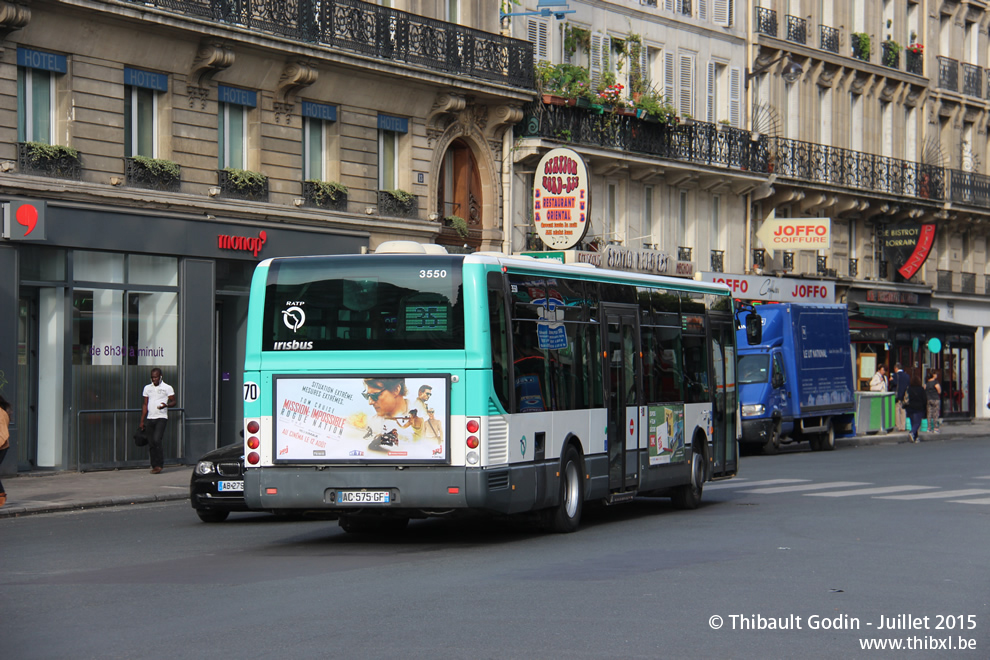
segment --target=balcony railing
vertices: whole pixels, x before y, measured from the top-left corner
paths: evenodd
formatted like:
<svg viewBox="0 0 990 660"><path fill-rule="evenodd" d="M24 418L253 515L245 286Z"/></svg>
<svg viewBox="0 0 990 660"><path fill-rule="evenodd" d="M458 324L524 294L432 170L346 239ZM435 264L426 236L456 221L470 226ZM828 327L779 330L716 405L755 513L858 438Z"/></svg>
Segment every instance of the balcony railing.
<svg viewBox="0 0 990 660"><path fill-rule="evenodd" d="M806 44L807 40L807 23L806 19L795 16L787 15L786 17L787 40L801 44Z"/></svg>
<svg viewBox="0 0 990 660"><path fill-rule="evenodd" d="M317 43L335 49L358 53L382 60L405 63L435 71L530 89L535 87L532 43L400 11L357 0L293 0L288 3L265 0L126 0L138 7L156 7L165 11L275 35L308 43Z"/></svg>
<svg viewBox="0 0 990 660"><path fill-rule="evenodd" d="M760 34L764 34L769 36L776 37L778 32L777 16L776 11L761 7L755 7L756 17L755 21L756 25L756 32Z"/></svg>
<svg viewBox="0 0 990 660"><path fill-rule="evenodd" d="M725 169L776 174L778 178L796 179L819 184L888 194L937 202L946 200L948 184L946 170L941 167L787 138L760 136L754 140L749 132L696 121L667 125L608 112L599 114L577 106L563 106L534 103L527 106L524 117L515 129L520 136L558 141L558 136L567 134L567 143L647 155L656 158ZM974 175L969 183L955 183L971 190L972 197L986 182ZM960 187L955 194L963 195Z"/></svg>
<svg viewBox="0 0 990 660"><path fill-rule="evenodd" d="M942 56L937 57L939 69L938 87L952 91L959 92L959 64L957 60Z"/></svg>
<svg viewBox="0 0 990 660"><path fill-rule="evenodd" d="M949 170L950 178L949 194L951 202L984 207L990 206L990 177L982 174L957 170Z"/></svg>
<svg viewBox="0 0 990 660"><path fill-rule="evenodd" d="M646 121L630 116L615 114L607 110L602 115L577 106L546 105L534 102L527 107L523 121L516 127L523 137L538 137L557 140L559 135L568 135L568 143L650 155L660 158L717 167L741 169L761 172L766 170L766 136L753 143L750 132L709 123L694 121L670 125Z"/></svg>
<svg viewBox="0 0 990 660"><path fill-rule="evenodd" d="M782 265L784 270L790 272L794 271L794 256L795 256L793 251L784 251L782 259Z"/></svg>
<svg viewBox="0 0 990 660"><path fill-rule="evenodd" d="M983 71L981 67L968 63L961 63L963 82L963 94L974 97L982 98L982 87Z"/></svg>
<svg viewBox="0 0 990 660"><path fill-rule="evenodd" d="M964 272L961 275L961 281L960 292L968 294L976 294L976 274Z"/></svg>
<svg viewBox="0 0 990 660"><path fill-rule="evenodd" d="M870 44L868 37L865 38L854 32L850 37L850 41L852 48L852 57L865 61L869 61L871 52L869 48Z"/></svg>
<svg viewBox="0 0 990 660"><path fill-rule="evenodd" d="M858 258L848 258L848 276L854 278L858 276Z"/></svg>
<svg viewBox="0 0 990 660"><path fill-rule="evenodd" d="M881 62L885 67L897 69L899 68L900 60L900 48L894 46L890 41L884 41L881 45Z"/></svg>
<svg viewBox="0 0 990 660"><path fill-rule="evenodd" d="M693 248L691 247L679 246L677 249L677 257L678 261L685 262L692 262L692 254Z"/></svg>
<svg viewBox="0 0 990 660"><path fill-rule="evenodd" d="M936 290L942 292L952 292L952 271L944 270L937 270L937 279Z"/></svg>
<svg viewBox="0 0 990 660"><path fill-rule="evenodd" d="M760 268L765 268L766 257L766 253L765 249L760 248L756 248L752 250L752 256L753 266Z"/></svg>
<svg viewBox="0 0 990 660"><path fill-rule="evenodd" d="M824 145L783 138L771 138L768 145L774 172L779 178L784 177L801 179L839 186L931 200L943 200L945 196L945 170L940 167Z"/></svg>
<svg viewBox="0 0 990 660"><path fill-rule="evenodd" d="M924 75L923 68L923 52L914 52L909 49L906 53L906 72L918 75Z"/></svg>
<svg viewBox="0 0 990 660"><path fill-rule="evenodd" d="M821 31L820 45L821 49L830 52L838 54L839 52L839 31L835 28L823 25L819 26Z"/></svg>
<svg viewBox="0 0 990 660"><path fill-rule="evenodd" d="M724 272L724 250L711 250L710 258L711 272Z"/></svg>

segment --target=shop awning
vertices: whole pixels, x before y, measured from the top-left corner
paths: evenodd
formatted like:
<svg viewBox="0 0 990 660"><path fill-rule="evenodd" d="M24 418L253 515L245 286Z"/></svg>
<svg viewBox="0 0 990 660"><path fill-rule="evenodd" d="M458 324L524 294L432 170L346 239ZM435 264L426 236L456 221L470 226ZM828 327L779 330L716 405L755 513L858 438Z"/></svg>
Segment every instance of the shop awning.
<svg viewBox="0 0 990 660"><path fill-rule="evenodd" d="M856 311L863 317L887 319L915 319L938 320L938 310L926 307L908 306L881 304L873 304L853 302L849 304L850 313Z"/></svg>

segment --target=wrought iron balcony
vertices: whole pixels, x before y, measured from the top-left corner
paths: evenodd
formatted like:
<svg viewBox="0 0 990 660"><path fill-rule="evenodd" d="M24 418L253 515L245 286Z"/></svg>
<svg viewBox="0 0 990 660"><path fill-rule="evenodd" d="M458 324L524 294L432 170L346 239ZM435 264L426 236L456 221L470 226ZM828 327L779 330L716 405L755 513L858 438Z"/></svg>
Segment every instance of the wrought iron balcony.
<svg viewBox="0 0 990 660"><path fill-rule="evenodd" d="M895 45L889 41L885 41L881 43L881 62L883 66L890 68L898 69L900 62L900 47Z"/></svg>
<svg viewBox="0 0 990 660"><path fill-rule="evenodd" d="M379 190L377 197L378 211L381 216L389 217L412 218L418 217L418 196L407 193L403 191L393 191Z"/></svg>
<svg viewBox="0 0 990 660"><path fill-rule="evenodd" d="M785 271L794 271L794 251L784 251L782 259L782 266Z"/></svg>
<svg viewBox="0 0 990 660"><path fill-rule="evenodd" d="M990 206L990 177L982 174L957 170L950 170L949 198L952 202L985 207Z"/></svg>
<svg viewBox="0 0 990 660"><path fill-rule="evenodd" d="M801 44L806 44L807 38L807 23L806 19L795 16L787 15L786 18L787 40Z"/></svg>
<svg viewBox="0 0 990 660"><path fill-rule="evenodd" d="M710 258L711 272L724 272L724 250L711 250Z"/></svg>
<svg viewBox="0 0 990 660"><path fill-rule="evenodd" d="M839 31L835 28L823 25L820 26L821 33L820 40L820 49L837 54L839 53Z"/></svg>
<svg viewBox="0 0 990 660"><path fill-rule="evenodd" d="M918 75L924 75L923 70L923 52L914 52L910 50L906 50L906 72Z"/></svg>
<svg viewBox="0 0 990 660"><path fill-rule="evenodd" d="M942 56L937 57L939 69L938 87L944 89L957 92L959 91L959 64L957 60Z"/></svg>
<svg viewBox="0 0 990 660"><path fill-rule="evenodd" d="M961 281L960 292L968 294L976 294L976 274L964 272L961 275Z"/></svg>
<svg viewBox="0 0 990 660"><path fill-rule="evenodd" d="M937 277L936 290L942 292L952 292L952 271L944 270L937 270Z"/></svg>
<svg viewBox="0 0 990 660"><path fill-rule="evenodd" d="M940 167L819 144L783 138L770 138L768 147L774 172L777 176L801 179L851 188L933 200L943 200L945 196L945 170Z"/></svg>
<svg viewBox="0 0 990 660"><path fill-rule="evenodd" d="M765 268L765 261L766 253L765 249L760 248L752 249L752 258L753 266L760 268Z"/></svg>
<svg viewBox="0 0 990 660"><path fill-rule="evenodd" d="M692 4L691 0L680 0L680 10L683 15L692 16Z"/></svg>
<svg viewBox="0 0 990 660"><path fill-rule="evenodd" d="M764 136L754 143L750 132L703 122L693 121L669 125L618 114L608 110L601 113L577 106L546 105L538 102L527 106L523 120L515 130L524 137L537 137L555 140L562 135L568 135L568 144L583 145L651 155L658 158L718 167L723 167L762 172L766 171L766 145L768 138Z"/></svg>
<svg viewBox="0 0 990 660"><path fill-rule="evenodd" d="M869 37L864 37L857 33L850 34L850 41L852 48L852 57L865 61L870 61L870 46Z"/></svg>
<svg viewBox="0 0 990 660"><path fill-rule="evenodd" d="M889 261L881 259L877 261L878 265L878 277L883 280L888 279Z"/></svg>
<svg viewBox="0 0 990 660"><path fill-rule="evenodd" d="M756 7L755 31L760 34L764 34L769 36L776 37L778 32L777 16L776 11L761 7Z"/></svg>
<svg viewBox="0 0 990 660"><path fill-rule="evenodd" d="M963 94L974 97L982 98L982 86L983 72L982 68L976 65L968 63L961 63L963 78Z"/></svg>
<svg viewBox="0 0 990 660"><path fill-rule="evenodd" d="M125 161L124 175L128 186L162 191L175 192L179 191L181 182L180 175L180 169L177 164L166 161L127 157Z"/></svg>
<svg viewBox="0 0 990 660"><path fill-rule="evenodd" d="M858 276L858 259L854 258L850 258L848 261L848 277L854 278Z"/></svg>
<svg viewBox="0 0 990 660"><path fill-rule="evenodd" d="M678 261L687 262L692 262L692 254L693 248L689 247L679 246L677 249L677 257Z"/></svg>
<svg viewBox="0 0 990 660"><path fill-rule="evenodd" d="M82 169L79 153L74 149L58 145L43 144L35 142L19 142L17 146L18 150L18 170L22 173L61 178L80 180Z"/></svg>
<svg viewBox="0 0 990 660"><path fill-rule="evenodd" d="M174 13L341 50L358 53L382 60L405 63L425 69L529 89L535 89L532 43L428 18L357 0L293 0L285 3L262 0L125 0L140 8L150 6Z"/></svg>

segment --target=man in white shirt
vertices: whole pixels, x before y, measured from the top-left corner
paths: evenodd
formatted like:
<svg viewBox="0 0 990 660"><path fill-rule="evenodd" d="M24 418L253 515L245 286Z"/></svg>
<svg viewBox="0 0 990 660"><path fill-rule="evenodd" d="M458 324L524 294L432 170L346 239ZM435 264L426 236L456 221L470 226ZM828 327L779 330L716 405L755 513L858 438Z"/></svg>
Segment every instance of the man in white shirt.
<svg viewBox="0 0 990 660"><path fill-rule="evenodd" d="M175 390L169 385L163 382L161 369L156 367L151 370L151 383L145 386L143 392L143 401L140 428L145 430L146 422L149 427L148 444L152 474L161 474L164 464L164 455L162 442L167 422L167 409L176 406Z"/></svg>

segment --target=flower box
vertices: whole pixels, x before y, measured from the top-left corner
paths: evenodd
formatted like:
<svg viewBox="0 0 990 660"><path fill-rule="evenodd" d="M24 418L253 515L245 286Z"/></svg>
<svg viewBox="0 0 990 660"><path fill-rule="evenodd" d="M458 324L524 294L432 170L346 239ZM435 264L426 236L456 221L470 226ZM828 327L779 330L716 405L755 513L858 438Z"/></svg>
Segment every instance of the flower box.
<svg viewBox="0 0 990 660"><path fill-rule="evenodd" d="M567 99L561 96L550 94L542 94L542 100L544 104L553 105L557 105L562 106L567 105Z"/></svg>
<svg viewBox="0 0 990 660"><path fill-rule="evenodd" d="M303 185L303 197L308 205L335 211L347 211L348 195L348 189L340 183L315 180L304 180Z"/></svg>
<svg viewBox="0 0 990 660"><path fill-rule="evenodd" d="M218 184L222 197L252 201L268 201L269 190L268 177L261 173L229 167L218 171Z"/></svg>
<svg viewBox="0 0 990 660"><path fill-rule="evenodd" d="M418 197L401 190L380 190L378 193L378 208L380 216L395 217L415 218L418 214Z"/></svg>
<svg viewBox="0 0 990 660"><path fill-rule="evenodd" d="M20 171L52 177L78 180L81 176L81 159L78 151L70 147L36 142L20 142L18 146L18 164Z"/></svg>
<svg viewBox="0 0 990 660"><path fill-rule="evenodd" d="M181 171L179 165L172 161L164 159L157 159L140 156L125 158L124 173L127 185L147 189L169 192L178 192L180 185Z"/></svg>

